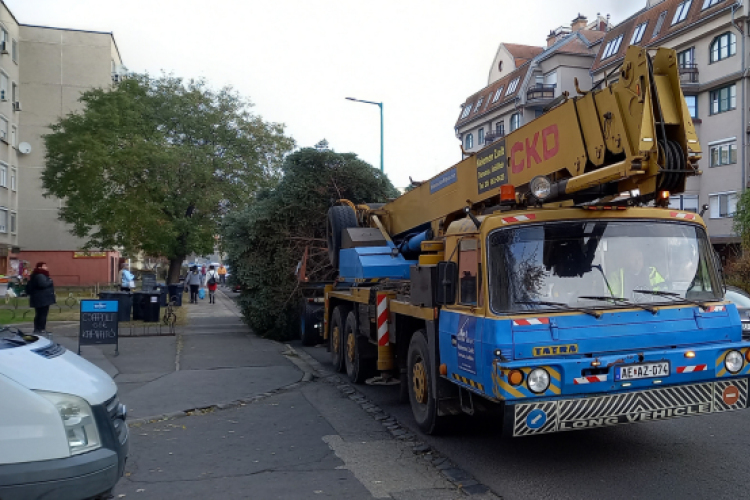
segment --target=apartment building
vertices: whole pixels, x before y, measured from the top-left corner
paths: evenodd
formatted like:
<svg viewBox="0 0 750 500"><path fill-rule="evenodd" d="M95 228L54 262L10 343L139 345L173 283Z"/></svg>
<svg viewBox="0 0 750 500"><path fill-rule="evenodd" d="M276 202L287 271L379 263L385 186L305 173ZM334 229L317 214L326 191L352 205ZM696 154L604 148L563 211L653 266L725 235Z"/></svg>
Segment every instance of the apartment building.
<svg viewBox="0 0 750 500"><path fill-rule="evenodd" d="M703 153L699 165L703 175L689 179L686 193L671 197L671 206L698 212L703 204L710 205L705 217L711 239L724 258L736 251L739 239L733 231L733 218L738 197L748 186L748 131L748 48L746 41L748 30L748 0L649 0L646 6L607 32L592 68L594 80L617 74L616 70L623 58L627 47L632 44L648 47L669 47L676 50L683 91L694 122Z"/></svg>
<svg viewBox="0 0 750 500"><path fill-rule="evenodd" d="M550 31L546 47L501 43L490 68L487 86L469 96L461 106L461 111L455 125L455 135L461 141L464 153L472 153L542 114L547 106L566 92L572 95L576 93L574 81L578 79L580 88L587 91L591 86L590 69L598 52L598 48L605 35L609 20L599 15L591 22L579 14L568 27L560 27Z"/></svg>
<svg viewBox="0 0 750 500"><path fill-rule="evenodd" d="M45 197L40 178L46 162L43 135L50 133L50 125L63 116L81 109L80 95L90 88L107 88L120 78L122 61L112 33L37 26L19 23L4 3L0 0L0 274L15 274L24 262L32 266L39 261L47 262L57 285L85 285L116 280L120 257L118 252L106 251L82 252L85 242L72 236L67 225L58 219L62 200Z"/></svg>

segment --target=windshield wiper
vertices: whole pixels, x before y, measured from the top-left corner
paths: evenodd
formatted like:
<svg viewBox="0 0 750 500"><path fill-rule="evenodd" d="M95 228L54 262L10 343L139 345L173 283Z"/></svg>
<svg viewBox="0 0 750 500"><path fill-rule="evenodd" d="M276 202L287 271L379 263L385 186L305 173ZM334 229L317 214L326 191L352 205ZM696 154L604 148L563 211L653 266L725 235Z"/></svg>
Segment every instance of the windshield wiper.
<svg viewBox="0 0 750 500"><path fill-rule="evenodd" d="M650 312L654 315L658 313L657 309L652 307L630 301L630 300L621 297L607 296L579 296L578 299L597 300L614 302L616 303L620 302L626 305L633 306Z"/></svg>
<svg viewBox="0 0 750 500"><path fill-rule="evenodd" d="M601 317L601 313L589 309L577 307L572 307L566 304L558 302L544 301L515 301L516 304L528 305L529 304L550 306L572 311L581 312L592 316L596 318Z"/></svg>
<svg viewBox="0 0 750 500"><path fill-rule="evenodd" d="M692 304L700 307L704 309L708 306L705 302L699 302L684 298L680 294L672 292L661 291L655 290L633 290L634 293L661 296L668 298L676 302L680 302Z"/></svg>

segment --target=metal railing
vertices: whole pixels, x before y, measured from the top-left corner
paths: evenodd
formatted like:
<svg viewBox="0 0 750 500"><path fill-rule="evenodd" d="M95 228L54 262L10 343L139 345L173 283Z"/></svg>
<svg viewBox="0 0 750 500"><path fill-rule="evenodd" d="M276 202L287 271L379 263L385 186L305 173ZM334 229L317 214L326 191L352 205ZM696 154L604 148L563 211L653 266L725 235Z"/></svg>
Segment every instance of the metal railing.
<svg viewBox="0 0 750 500"><path fill-rule="evenodd" d="M527 100L538 99L553 99L555 96L556 84L536 84L527 89Z"/></svg>
<svg viewBox="0 0 750 500"><path fill-rule="evenodd" d="M484 139L484 144L489 144L505 136L505 134L504 130L499 130L501 131L492 131L485 134Z"/></svg>
<svg viewBox="0 0 750 500"><path fill-rule="evenodd" d="M679 65L679 71L680 79L681 83L699 83L699 73L698 68L696 63L685 63Z"/></svg>

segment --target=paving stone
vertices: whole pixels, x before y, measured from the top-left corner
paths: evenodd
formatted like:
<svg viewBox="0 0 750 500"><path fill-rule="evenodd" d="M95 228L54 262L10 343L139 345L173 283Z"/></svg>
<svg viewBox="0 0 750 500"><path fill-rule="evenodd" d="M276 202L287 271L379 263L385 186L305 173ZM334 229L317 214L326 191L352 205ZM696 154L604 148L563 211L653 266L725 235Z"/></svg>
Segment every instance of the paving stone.
<svg viewBox="0 0 750 500"><path fill-rule="evenodd" d="M441 471L442 474L448 479L453 482L457 482L470 480L471 476L466 472L461 469L453 468L448 468Z"/></svg>
<svg viewBox="0 0 750 500"><path fill-rule="evenodd" d="M460 488L469 495L481 495L486 493L490 491L488 487L484 485L480 484L467 486Z"/></svg>
<svg viewBox="0 0 750 500"><path fill-rule="evenodd" d="M428 452L431 448L428 445L424 444L419 444L415 446L414 445L413 452L416 454L424 453Z"/></svg>
<svg viewBox="0 0 750 500"><path fill-rule="evenodd" d="M388 415L384 414L378 414L380 415L375 415L374 418L377 421L383 421L387 419L388 417Z"/></svg>
<svg viewBox="0 0 750 500"><path fill-rule="evenodd" d="M454 468L454 465L450 462L446 460L446 461L436 466L437 469L442 471L443 470Z"/></svg>
<svg viewBox="0 0 750 500"><path fill-rule="evenodd" d="M377 407L373 404L368 402L369 403L362 403L360 406L364 409L366 410L370 408L374 408Z"/></svg>
<svg viewBox="0 0 750 500"><path fill-rule="evenodd" d="M396 435L397 439L405 441L409 441L414 439L416 437L412 434L406 433L407 434Z"/></svg>
<svg viewBox="0 0 750 500"><path fill-rule="evenodd" d="M432 460L432 464L436 466L438 466L446 462L447 458L439 456L434 456Z"/></svg>
<svg viewBox="0 0 750 500"><path fill-rule="evenodd" d="M404 430L399 428L400 429L395 429L390 432L395 436L398 436L407 434L407 431Z"/></svg>

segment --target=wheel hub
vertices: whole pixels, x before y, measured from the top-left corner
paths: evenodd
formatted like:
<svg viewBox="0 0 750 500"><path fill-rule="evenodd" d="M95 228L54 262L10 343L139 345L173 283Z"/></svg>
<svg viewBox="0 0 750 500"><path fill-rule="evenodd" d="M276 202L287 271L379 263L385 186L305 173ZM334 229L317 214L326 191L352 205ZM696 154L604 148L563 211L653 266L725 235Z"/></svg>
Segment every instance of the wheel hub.
<svg viewBox="0 0 750 500"><path fill-rule="evenodd" d="M354 363L355 359L355 338L353 334L347 336L347 354L348 358L351 363Z"/></svg>
<svg viewBox="0 0 750 500"><path fill-rule="evenodd" d="M426 404L427 400L427 380L424 362L421 360L414 365L412 374L413 386L415 397L418 403L422 404Z"/></svg>

